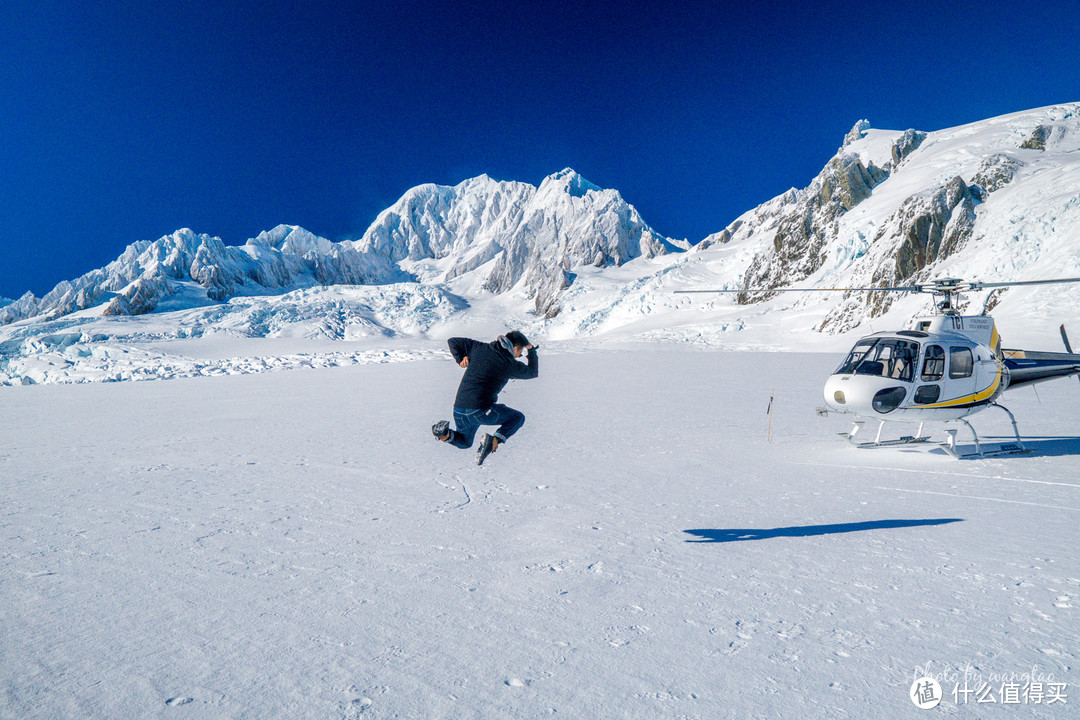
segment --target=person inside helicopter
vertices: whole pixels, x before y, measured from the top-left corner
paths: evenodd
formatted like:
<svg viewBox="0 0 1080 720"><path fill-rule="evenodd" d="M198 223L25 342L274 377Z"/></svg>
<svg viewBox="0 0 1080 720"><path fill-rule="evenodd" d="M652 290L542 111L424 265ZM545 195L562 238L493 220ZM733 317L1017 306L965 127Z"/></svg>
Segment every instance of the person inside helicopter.
<svg viewBox="0 0 1080 720"><path fill-rule="evenodd" d="M896 379L905 382L912 382L919 351L919 343L895 338L868 338L859 341L835 374L853 374L878 376Z"/></svg>

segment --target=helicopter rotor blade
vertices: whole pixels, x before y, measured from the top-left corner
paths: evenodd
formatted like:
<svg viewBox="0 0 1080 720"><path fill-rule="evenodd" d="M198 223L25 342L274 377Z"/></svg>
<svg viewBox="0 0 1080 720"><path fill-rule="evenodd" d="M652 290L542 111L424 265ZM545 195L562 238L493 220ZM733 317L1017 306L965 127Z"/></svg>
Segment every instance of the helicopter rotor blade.
<svg viewBox="0 0 1080 720"><path fill-rule="evenodd" d="M680 290L672 291L676 294L712 293L751 293L784 292L821 292L872 291L900 291L917 292L922 291L922 286L905 286L901 287L846 287L838 288L828 287L806 288L736 288Z"/></svg>
<svg viewBox="0 0 1080 720"><path fill-rule="evenodd" d="M1052 284L1080 282L1080 278L1060 278L1055 279L1020 281L1002 282L977 282L969 283L970 290L979 290L987 288L994 288L1014 286Z"/></svg>
<svg viewBox="0 0 1080 720"><path fill-rule="evenodd" d="M1015 286L1053 284L1080 282L1080 278L1060 278L1055 279L999 282L966 282L954 279L945 279L918 285L873 287L827 287L805 288L733 288L680 290L672 291L676 294L714 293L765 293L788 292L913 292L937 294L953 294L963 292L971 292L991 288L1001 288Z"/></svg>

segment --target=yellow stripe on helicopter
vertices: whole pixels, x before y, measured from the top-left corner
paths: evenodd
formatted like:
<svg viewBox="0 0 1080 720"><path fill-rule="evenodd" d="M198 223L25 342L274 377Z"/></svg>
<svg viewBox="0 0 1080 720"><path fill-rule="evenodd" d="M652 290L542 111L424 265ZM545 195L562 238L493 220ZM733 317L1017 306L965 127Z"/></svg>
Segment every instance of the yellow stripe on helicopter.
<svg viewBox="0 0 1080 720"><path fill-rule="evenodd" d="M922 408L942 408L973 404L977 404L986 401L994 396L1000 384L1002 375L1002 365L999 360L998 369L995 378L991 385L986 389L971 395L951 400L938 403L916 406Z"/></svg>

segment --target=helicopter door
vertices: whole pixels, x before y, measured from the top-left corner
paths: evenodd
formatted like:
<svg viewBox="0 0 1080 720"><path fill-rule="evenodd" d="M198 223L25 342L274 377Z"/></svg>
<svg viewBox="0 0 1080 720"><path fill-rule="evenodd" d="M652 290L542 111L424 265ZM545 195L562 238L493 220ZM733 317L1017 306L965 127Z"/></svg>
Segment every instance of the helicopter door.
<svg viewBox="0 0 1080 720"><path fill-rule="evenodd" d="M946 353L945 349L939 345L931 344L926 347L922 366L919 378L920 383L914 396L914 403L922 405L937 403L941 397L941 383L945 375Z"/></svg>
<svg viewBox="0 0 1080 720"><path fill-rule="evenodd" d="M949 348L948 381L946 385L948 399L962 399L973 395L976 391L976 380L974 368L974 356L971 348L954 346Z"/></svg>

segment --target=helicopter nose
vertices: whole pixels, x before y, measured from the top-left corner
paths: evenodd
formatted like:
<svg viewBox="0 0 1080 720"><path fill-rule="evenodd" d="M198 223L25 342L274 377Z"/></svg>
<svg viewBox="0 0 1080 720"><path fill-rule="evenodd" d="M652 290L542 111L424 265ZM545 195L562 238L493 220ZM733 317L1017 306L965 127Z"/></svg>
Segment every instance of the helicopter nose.
<svg viewBox="0 0 1080 720"><path fill-rule="evenodd" d="M852 412L852 409L847 406L848 400L848 392L850 385L851 376L843 375L832 375L827 380L823 391L824 399L826 406L835 412L842 413Z"/></svg>
<svg viewBox="0 0 1080 720"><path fill-rule="evenodd" d="M906 397L907 389L897 385L894 380L875 376L843 375L831 375L826 382L823 392L825 404L833 411L839 413L853 413L866 416L884 415L896 409Z"/></svg>

